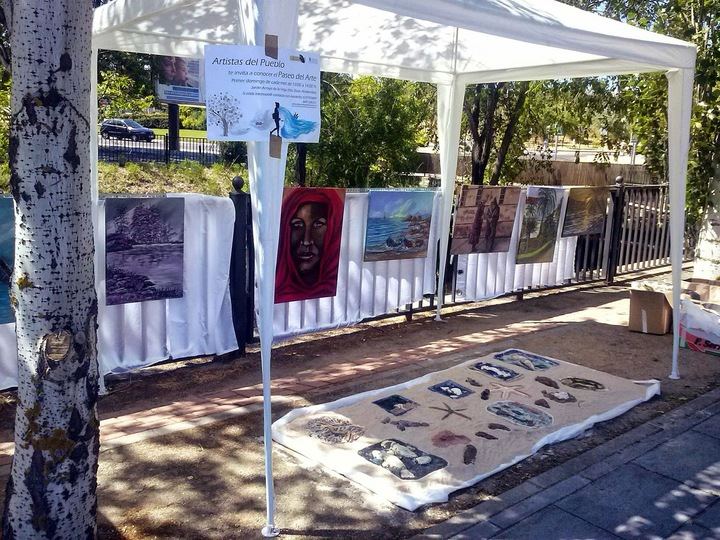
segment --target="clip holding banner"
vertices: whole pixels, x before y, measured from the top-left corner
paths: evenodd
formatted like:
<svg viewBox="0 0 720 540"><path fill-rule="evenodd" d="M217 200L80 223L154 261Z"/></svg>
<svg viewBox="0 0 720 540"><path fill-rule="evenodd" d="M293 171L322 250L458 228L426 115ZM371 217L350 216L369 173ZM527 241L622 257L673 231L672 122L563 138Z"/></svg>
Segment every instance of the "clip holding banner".
<svg viewBox="0 0 720 540"><path fill-rule="evenodd" d="M270 134L269 145L269 153L270 157L278 159L281 157L282 143L282 137L276 135Z"/></svg>
<svg viewBox="0 0 720 540"><path fill-rule="evenodd" d="M279 55L279 39L277 35L267 34L265 36L265 55L276 60L278 59Z"/></svg>

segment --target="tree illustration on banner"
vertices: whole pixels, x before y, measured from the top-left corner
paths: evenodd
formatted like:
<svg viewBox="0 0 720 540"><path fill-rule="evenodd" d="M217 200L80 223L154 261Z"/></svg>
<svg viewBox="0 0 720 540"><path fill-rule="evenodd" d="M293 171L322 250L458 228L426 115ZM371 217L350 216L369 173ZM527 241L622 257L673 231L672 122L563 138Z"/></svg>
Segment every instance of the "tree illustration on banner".
<svg viewBox="0 0 720 540"><path fill-rule="evenodd" d="M213 94L208 97L206 105L207 111L207 119L218 125L220 125L223 131L223 136L228 136L231 128L242 116L239 102L236 98L225 92L217 94Z"/></svg>

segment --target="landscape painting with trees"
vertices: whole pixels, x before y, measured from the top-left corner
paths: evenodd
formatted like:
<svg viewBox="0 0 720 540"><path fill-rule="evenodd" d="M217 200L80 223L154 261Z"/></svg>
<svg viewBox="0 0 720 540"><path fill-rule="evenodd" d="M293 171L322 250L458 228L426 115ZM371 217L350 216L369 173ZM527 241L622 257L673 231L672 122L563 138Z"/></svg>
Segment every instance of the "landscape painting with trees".
<svg viewBox="0 0 720 540"><path fill-rule="evenodd" d="M108 305L183 297L184 208L184 199L176 197L163 198L107 198L105 205L106 237L106 292Z"/></svg>
<svg viewBox="0 0 720 540"><path fill-rule="evenodd" d="M516 264L522 264L552 262L557 237L560 215L565 192L559 189L530 186L527 190L527 194L516 260Z"/></svg>
<svg viewBox="0 0 720 540"><path fill-rule="evenodd" d="M456 209L450 254L509 252L512 234L521 190L517 187L486 187L463 185L460 192Z"/></svg>

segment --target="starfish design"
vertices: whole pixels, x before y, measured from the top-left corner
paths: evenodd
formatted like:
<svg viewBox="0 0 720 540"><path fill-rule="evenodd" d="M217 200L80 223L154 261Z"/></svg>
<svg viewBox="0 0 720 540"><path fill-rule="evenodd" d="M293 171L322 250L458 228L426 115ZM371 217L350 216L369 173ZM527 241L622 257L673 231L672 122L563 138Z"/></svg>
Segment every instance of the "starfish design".
<svg viewBox="0 0 720 540"><path fill-rule="evenodd" d="M522 385L503 385L496 382L490 382L490 391L492 392L496 391L501 393L501 399L507 399L510 395L515 394L522 397L530 397L530 395L518 389L522 388Z"/></svg>
<svg viewBox="0 0 720 540"><path fill-rule="evenodd" d="M472 419L468 416L461 413L467 410L466 408L458 409L454 409L447 404L443 402L441 407L429 406L430 409L438 410L445 413L442 419L442 421L453 415L457 415L461 417L470 420Z"/></svg>

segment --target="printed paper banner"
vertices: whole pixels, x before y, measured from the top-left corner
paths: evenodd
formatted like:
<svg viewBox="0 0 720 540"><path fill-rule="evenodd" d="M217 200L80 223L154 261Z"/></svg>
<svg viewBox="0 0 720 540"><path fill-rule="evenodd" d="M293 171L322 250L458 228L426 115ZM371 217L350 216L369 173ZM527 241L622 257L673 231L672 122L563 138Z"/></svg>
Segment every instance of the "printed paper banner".
<svg viewBox="0 0 720 540"><path fill-rule="evenodd" d="M271 134L296 142L318 142L320 130L320 72L319 55L312 53L301 52L279 48L277 59L266 56L264 47L250 46L209 45L205 49L207 136L211 140L268 141Z"/></svg>
<svg viewBox="0 0 720 540"><path fill-rule="evenodd" d="M203 70L203 62L198 59L187 58L172 56L153 56L153 66L157 77L155 82L156 94L159 101L166 103L172 103L192 105L199 105L205 102L202 90Z"/></svg>

